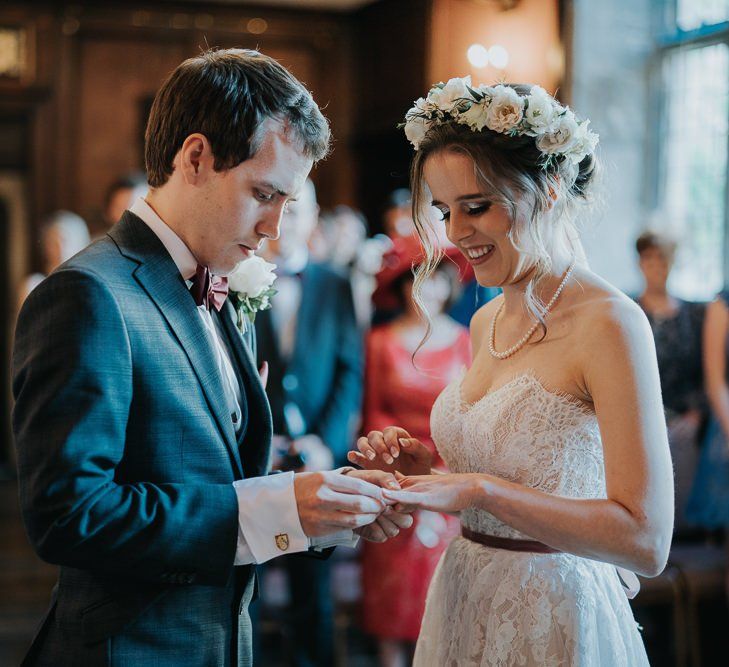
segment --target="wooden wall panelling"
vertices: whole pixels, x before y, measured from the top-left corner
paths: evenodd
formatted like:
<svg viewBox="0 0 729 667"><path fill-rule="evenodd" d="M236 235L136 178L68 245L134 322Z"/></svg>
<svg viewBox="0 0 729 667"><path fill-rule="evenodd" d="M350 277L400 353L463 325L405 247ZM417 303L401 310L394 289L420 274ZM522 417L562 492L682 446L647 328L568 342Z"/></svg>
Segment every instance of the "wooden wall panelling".
<svg viewBox="0 0 729 667"><path fill-rule="evenodd" d="M411 146L397 127L414 100L423 95L429 84L426 71L431 9L431 0L383 0L362 9L353 16L353 24L357 83L353 102L355 110L355 155L359 170L358 198L369 220L372 231L381 231L381 213L386 196L395 188L407 186L409 165L412 157Z"/></svg>
<svg viewBox="0 0 729 667"><path fill-rule="evenodd" d="M98 220L102 208L105 190L119 175L144 168L143 145L141 141L144 130L144 109L148 100L152 99L162 81L190 52L185 41L160 43L141 35L123 39L89 35L81 37L79 47L79 91L75 113L78 129L75 148L77 183L76 201L78 210L90 220Z"/></svg>
<svg viewBox="0 0 729 667"><path fill-rule="evenodd" d="M339 55L346 47L346 17L315 12L273 12L243 8L206 8L205 12L190 12L188 7L157 6L141 10L132 5L102 10L89 6L75 6L66 31L71 33L63 104L67 115L63 125L64 144L60 158L72 180L64 185L64 202L93 221L97 219L105 188L117 174L139 166L137 144L140 100L153 95L165 75L183 59L197 53L207 46L260 48L290 67L312 90L318 102L329 105L327 111L337 138L337 151L315 174L322 205L327 206L353 200L354 184L347 139L340 143L339 128L349 129L349 121L345 115L351 92L341 85L352 79L345 68L352 63ZM247 30L251 20L265 15L268 30L258 36Z"/></svg>

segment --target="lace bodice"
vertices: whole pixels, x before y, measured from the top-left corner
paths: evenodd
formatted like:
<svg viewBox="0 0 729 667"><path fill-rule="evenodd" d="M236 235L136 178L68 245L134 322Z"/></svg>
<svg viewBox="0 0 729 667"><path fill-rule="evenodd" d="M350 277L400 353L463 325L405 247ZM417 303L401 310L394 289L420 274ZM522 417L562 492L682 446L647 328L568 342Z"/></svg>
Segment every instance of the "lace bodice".
<svg viewBox="0 0 729 667"><path fill-rule="evenodd" d="M520 374L504 385L488 393L473 405L463 402L461 391L464 370L439 396L431 413L431 431L439 453L452 472L464 473L471 472L487 473L552 494L578 498L606 497L602 444L595 414L571 397L550 391L531 373ZM461 513L461 523L474 531L515 539L530 539L482 510L470 509Z"/></svg>

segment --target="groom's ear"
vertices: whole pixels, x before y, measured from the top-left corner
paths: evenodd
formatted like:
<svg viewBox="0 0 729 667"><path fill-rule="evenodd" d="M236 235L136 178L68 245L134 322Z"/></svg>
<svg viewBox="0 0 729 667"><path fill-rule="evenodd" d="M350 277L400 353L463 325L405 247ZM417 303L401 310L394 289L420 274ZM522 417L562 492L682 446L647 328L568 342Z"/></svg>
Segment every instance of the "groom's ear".
<svg viewBox="0 0 729 667"><path fill-rule="evenodd" d="M195 133L188 136L185 140L177 156L178 167L183 178L186 183L194 185L199 183L201 178L207 177L207 171L213 168L214 163L214 159L209 142L205 136L199 133Z"/></svg>

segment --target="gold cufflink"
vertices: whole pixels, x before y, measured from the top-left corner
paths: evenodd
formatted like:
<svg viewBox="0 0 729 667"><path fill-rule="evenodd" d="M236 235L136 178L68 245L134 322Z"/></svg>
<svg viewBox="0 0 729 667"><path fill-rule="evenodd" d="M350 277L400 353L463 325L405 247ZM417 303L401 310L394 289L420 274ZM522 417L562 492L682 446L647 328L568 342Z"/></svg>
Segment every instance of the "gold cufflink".
<svg viewBox="0 0 729 667"><path fill-rule="evenodd" d="M288 534L284 533L283 534L279 534L275 536L275 540L277 548L282 551L287 551L289 547L289 538Z"/></svg>

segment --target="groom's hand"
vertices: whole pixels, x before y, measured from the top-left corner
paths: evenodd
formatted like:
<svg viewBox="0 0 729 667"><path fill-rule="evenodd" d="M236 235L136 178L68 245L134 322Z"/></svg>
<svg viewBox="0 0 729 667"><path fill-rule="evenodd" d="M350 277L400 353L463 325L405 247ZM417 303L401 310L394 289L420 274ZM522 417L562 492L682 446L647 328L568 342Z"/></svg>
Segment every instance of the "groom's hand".
<svg viewBox="0 0 729 667"><path fill-rule="evenodd" d="M356 529L373 523L386 507L380 487L353 475L344 475L335 471L301 473L294 475L294 492L299 516L304 533L310 538L329 534L346 529Z"/></svg>
<svg viewBox="0 0 729 667"><path fill-rule="evenodd" d="M410 528L413 523L413 518L409 512L396 511L388 505L374 522L366 526L356 529L355 532L367 541L382 543L398 535L400 530ZM397 480L392 474L378 470L350 470L347 474L369 482L385 489L397 490L401 488Z"/></svg>

